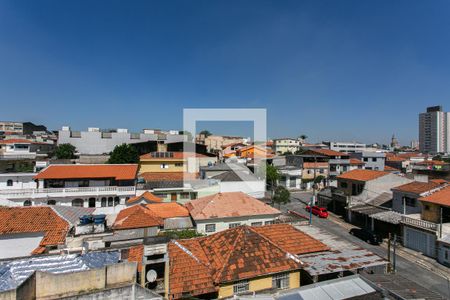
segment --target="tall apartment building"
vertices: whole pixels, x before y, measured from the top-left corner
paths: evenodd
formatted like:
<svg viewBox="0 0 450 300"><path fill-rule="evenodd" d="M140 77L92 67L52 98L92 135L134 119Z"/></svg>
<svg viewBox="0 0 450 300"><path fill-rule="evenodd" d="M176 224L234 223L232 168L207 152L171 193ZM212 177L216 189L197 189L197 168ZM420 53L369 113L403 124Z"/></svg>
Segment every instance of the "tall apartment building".
<svg viewBox="0 0 450 300"><path fill-rule="evenodd" d="M450 153L450 112L442 112L442 106L434 106L432 107L428 107L426 113L419 113L419 148L421 152L434 154L437 153Z"/></svg>

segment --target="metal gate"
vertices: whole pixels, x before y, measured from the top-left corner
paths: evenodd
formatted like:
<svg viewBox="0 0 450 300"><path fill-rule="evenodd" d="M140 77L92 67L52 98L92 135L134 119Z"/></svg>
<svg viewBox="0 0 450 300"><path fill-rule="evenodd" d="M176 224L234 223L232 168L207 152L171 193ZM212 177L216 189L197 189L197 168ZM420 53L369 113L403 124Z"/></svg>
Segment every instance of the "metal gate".
<svg viewBox="0 0 450 300"><path fill-rule="evenodd" d="M422 231L413 229L409 227L405 226L404 229L404 246L406 247L422 253L427 256L435 258L436 256L436 235L433 233L429 233Z"/></svg>

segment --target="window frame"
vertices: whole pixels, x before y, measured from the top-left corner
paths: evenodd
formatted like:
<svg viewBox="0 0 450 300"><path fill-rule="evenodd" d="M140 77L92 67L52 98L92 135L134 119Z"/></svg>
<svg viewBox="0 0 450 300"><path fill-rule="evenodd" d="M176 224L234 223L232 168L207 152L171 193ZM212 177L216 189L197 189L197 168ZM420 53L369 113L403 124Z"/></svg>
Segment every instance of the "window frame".
<svg viewBox="0 0 450 300"><path fill-rule="evenodd" d="M233 294L239 294L244 293L249 291L249 280L242 280L235 282L233 285Z"/></svg>
<svg viewBox="0 0 450 300"><path fill-rule="evenodd" d="M216 232L216 224L214 223L208 223L210 224L205 224L205 232L207 233L211 233ZM212 231L207 228L211 227L212 226L215 229L213 230Z"/></svg>
<svg viewBox="0 0 450 300"><path fill-rule="evenodd" d="M282 273L278 273L273 275L272 278L272 288L279 289L289 289L290 287L290 273L286 272Z"/></svg>

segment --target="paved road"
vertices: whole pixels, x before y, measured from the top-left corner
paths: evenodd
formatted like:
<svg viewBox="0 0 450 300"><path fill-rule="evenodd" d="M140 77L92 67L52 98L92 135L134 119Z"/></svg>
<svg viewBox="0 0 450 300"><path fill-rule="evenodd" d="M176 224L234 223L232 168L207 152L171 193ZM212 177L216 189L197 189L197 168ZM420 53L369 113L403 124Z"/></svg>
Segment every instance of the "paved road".
<svg viewBox="0 0 450 300"><path fill-rule="evenodd" d="M447 299L450 299L450 281L430 271L415 263L409 261L397 255L397 273L433 291L437 292ZM364 248L384 258L387 258L387 250L381 246L377 246L371 245L353 236L348 233L349 228L354 227L353 225L346 223L342 226L335 223L337 222L327 219L321 219L313 215L312 224L333 234L343 239L347 240ZM282 211L293 210L307 214L308 213L304 210L305 204L303 203L309 203L312 193L308 192L291 193L291 202L281 207Z"/></svg>

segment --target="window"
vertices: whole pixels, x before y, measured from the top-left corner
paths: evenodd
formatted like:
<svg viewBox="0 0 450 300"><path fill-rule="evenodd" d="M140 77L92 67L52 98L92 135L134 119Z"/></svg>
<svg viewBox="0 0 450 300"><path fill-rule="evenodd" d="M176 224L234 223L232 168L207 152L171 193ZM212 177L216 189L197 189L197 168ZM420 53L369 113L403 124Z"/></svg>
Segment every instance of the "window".
<svg viewBox="0 0 450 300"><path fill-rule="evenodd" d="M324 173L324 169L320 169L319 172L321 174L323 174Z"/></svg>
<svg viewBox="0 0 450 300"><path fill-rule="evenodd" d="M449 251L445 250L445 260L448 260L448 252Z"/></svg>
<svg viewBox="0 0 450 300"><path fill-rule="evenodd" d="M116 206L120 204L120 198L116 196L115 198L114 196L114 206Z"/></svg>
<svg viewBox="0 0 450 300"><path fill-rule="evenodd" d="M377 158L372 158L372 162L376 162L377 160Z"/></svg>
<svg viewBox="0 0 450 300"><path fill-rule="evenodd" d="M190 195L189 192L184 192L180 193L180 199L190 199Z"/></svg>
<svg viewBox="0 0 450 300"><path fill-rule="evenodd" d="M83 207L84 205L84 200L82 199L76 199L72 200L72 206L77 207Z"/></svg>
<svg viewBox="0 0 450 300"><path fill-rule="evenodd" d="M107 202L106 197L102 197L101 200L101 207L106 207L107 206Z"/></svg>
<svg viewBox="0 0 450 300"><path fill-rule="evenodd" d="M261 222L253 222L252 221L251 226L262 226L263 223Z"/></svg>
<svg viewBox="0 0 450 300"><path fill-rule="evenodd" d="M160 165L160 168L163 169L168 169L169 168L168 164L163 163L163 164Z"/></svg>
<svg viewBox="0 0 450 300"><path fill-rule="evenodd" d="M270 225L274 224L274 221L267 221L266 220L265 225Z"/></svg>
<svg viewBox="0 0 450 300"><path fill-rule="evenodd" d="M272 287L278 289L285 289L289 288L289 273L281 273L279 274L275 274L272 278Z"/></svg>
<svg viewBox="0 0 450 300"><path fill-rule="evenodd" d="M348 186L349 185L345 182L341 182L340 185L341 188L347 188Z"/></svg>
<svg viewBox="0 0 450 300"><path fill-rule="evenodd" d="M175 163L175 167L183 167L183 163Z"/></svg>
<svg viewBox="0 0 450 300"><path fill-rule="evenodd" d="M364 162L368 162L368 158L366 157L364 157L363 160Z"/></svg>
<svg viewBox="0 0 450 300"><path fill-rule="evenodd" d="M239 281L235 283L234 282L233 289L233 293L235 294L242 293L248 291L249 291L249 281L247 280L241 280L243 281Z"/></svg>
<svg viewBox="0 0 450 300"><path fill-rule="evenodd" d="M216 230L216 225L214 224L206 224L205 227L205 232L209 233L217 231Z"/></svg>
<svg viewBox="0 0 450 300"><path fill-rule="evenodd" d="M407 206L416 207L416 199L405 196L406 197L403 197L404 204Z"/></svg>
<svg viewBox="0 0 450 300"><path fill-rule="evenodd" d="M237 227L241 225L241 223L237 222L239 223L230 223L229 226L230 229L233 228Z"/></svg>
<svg viewBox="0 0 450 300"><path fill-rule="evenodd" d="M23 206L31 206L32 204L33 203L29 200L25 200L27 201L24 201Z"/></svg>
<svg viewBox="0 0 450 300"><path fill-rule="evenodd" d="M113 197L108 197L108 206L111 207L113 206Z"/></svg>
<svg viewBox="0 0 450 300"><path fill-rule="evenodd" d="M47 205L56 205L56 200L48 200L47 203Z"/></svg>
<svg viewBox="0 0 450 300"><path fill-rule="evenodd" d="M7 180L7 186L13 186L13 181L14 180L11 179Z"/></svg>

